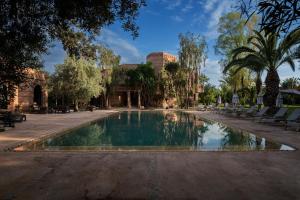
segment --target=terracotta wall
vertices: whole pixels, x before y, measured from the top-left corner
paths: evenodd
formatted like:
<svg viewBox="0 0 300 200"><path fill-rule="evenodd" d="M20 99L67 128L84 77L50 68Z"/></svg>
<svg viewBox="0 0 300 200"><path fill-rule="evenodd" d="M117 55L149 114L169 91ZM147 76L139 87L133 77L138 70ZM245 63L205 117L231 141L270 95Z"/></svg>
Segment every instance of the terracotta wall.
<svg viewBox="0 0 300 200"><path fill-rule="evenodd" d="M8 107L9 110L15 110L17 106L19 106L21 110L26 112L29 111L34 102L34 88L39 85L41 88L41 92L42 96L41 101L41 105L39 106L47 108L48 106L48 101L47 80L47 76L43 72L35 70L30 69L29 71L28 69L28 75L29 79L26 83L22 84L17 88L15 97Z"/></svg>
<svg viewBox="0 0 300 200"><path fill-rule="evenodd" d="M168 53L162 52L155 52L150 54L149 54L146 59L147 59L147 62L151 62L153 64L156 75L158 75L162 69L165 65L166 64L170 62L176 62L177 59L176 56L173 55Z"/></svg>

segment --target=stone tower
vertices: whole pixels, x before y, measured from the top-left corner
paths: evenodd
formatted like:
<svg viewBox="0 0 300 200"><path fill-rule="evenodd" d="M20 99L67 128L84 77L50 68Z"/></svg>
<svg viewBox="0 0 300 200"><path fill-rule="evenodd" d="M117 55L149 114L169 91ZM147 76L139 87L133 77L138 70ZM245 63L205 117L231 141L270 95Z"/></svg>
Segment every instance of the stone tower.
<svg viewBox="0 0 300 200"><path fill-rule="evenodd" d="M156 76L157 75L159 74L159 73L165 65L166 64L170 62L176 62L177 59L176 56L165 52L154 52L147 55L146 60L147 62L151 62L154 68Z"/></svg>

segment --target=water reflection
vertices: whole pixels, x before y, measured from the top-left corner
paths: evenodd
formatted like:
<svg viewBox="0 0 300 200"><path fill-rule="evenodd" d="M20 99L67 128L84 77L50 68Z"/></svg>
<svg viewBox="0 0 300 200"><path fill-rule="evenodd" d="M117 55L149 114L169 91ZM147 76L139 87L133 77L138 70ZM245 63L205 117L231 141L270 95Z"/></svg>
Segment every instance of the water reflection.
<svg viewBox="0 0 300 200"><path fill-rule="evenodd" d="M52 139L47 140L40 144L36 148L44 149L72 147L99 147L103 148L134 149L146 149L150 148L159 149L177 149L200 150L255 150L278 149L282 148L281 145L267 141L263 138L256 137L255 135L235 131L221 124L211 122L200 119L195 116L181 112L163 111L165 112L151 112L147 111L143 112L125 112L111 116L85 127L80 128L62 136Z"/></svg>

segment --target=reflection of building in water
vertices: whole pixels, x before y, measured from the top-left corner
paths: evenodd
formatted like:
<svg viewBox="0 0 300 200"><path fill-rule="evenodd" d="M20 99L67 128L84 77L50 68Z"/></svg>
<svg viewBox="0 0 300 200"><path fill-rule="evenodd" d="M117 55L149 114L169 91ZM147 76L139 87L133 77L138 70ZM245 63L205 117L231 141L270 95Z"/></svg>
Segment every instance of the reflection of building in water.
<svg viewBox="0 0 300 200"><path fill-rule="evenodd" d="M193 119L193 125L197 127L203 127L205 123L203 120L199 119L195 119L194 121Z"/></svg>
<svg viewBox="0 0 300 200"><path fill-rule="evenodd" d="M178 120L177 114L173 112L169 113L167 113L166 116L166 118L168 121L177 122Z"/></svg>

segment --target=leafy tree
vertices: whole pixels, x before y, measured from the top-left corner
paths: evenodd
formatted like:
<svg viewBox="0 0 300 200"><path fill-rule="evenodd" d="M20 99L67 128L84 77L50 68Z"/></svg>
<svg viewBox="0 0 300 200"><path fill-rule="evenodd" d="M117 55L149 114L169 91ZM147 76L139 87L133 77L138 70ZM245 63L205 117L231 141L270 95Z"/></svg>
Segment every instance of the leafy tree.
<svg viewBox="0 0 300 200"><path fill-rule="evenodd" d="M217 99L219 94L219 90L214 86L208 83L204 87L204 92L199 95L200 97L200 102L204 104L209 105L217 102Z"/></svg>
<svg viewBox="0 0 300 200"><path fill-rule="evenodd" d="M288 78L282 81L281 86L282 89L299 89L300 91L300 78L292 77L293 78ZM284 102L287 104L295 105L296 104L300 104L300 97L299 95L289 94L285 94L284 97Z"/></svg>
<svg viewBox="0 0 300 200"><path fill-rule="evenodd" d="M141 97L142 101L145 106L150 106L153 101L157 87L157 83L155 74L154 69L152 66L152 63L149 62L145 64L141 64L135 69L128 70L127 75L128 77L127 84L136 88L139 88L141 91Z"/></svg>
<svg viewBox="0 0 300 200"><path fill-rule="evenodd" d="M261 15L261 19L259 24L260 26L260 30L266 31L267 33L272 32L281 31L287 33L291 27L295 26L299 27L300 11L299 13L300 7L300 0L240 0L240 8L241 12L249 18L254 14L257 13Z"/></svg>
<svg viewBox="0 0 300 200"><path fill-rule="evenodd" d="M79 102L84 104L88 102L94 96L98 96L100 93L102 88L100 86L101 77L99 68L97 68L95 62L87 60L81 58L77 60L74 56L72 57L67 57L63 64L56 65L55 73L51 76L52 82L52 88L55 89L55 92L58 92L57 95L64 99L66 97L67 97L73 100L75 105L76 110L78 110L78 106Z"/></svg>
<svg viewBox="0 0 300 200"><path fill-rule="evenodd" d="M118 74L117 70L120 62L121 57L120 56L115 54L111 49L104 47L99 46L99 54L96 60L98 61L99 65L102 70L102 80L101 84L103 88L103 93L102 97L104 98L105 106L106 108L110 107L109 103L109 96L114 91L111 91L113 83L114 85L117 77L114 75Z"/></svg>
<svg viewBox="0 0 300 200"><path fill-rule="evenodd" d="M257 18L258 17L254 16L247 22L245 18L241 18L241 14L238 12L231 12L226 14L219 19L218 30L219 34L215 48L215 52L222 56L221 65L224 66L231 60L231 51L236 48L247 44L247 40L249 36L253 33L253 30L256 25ZM250 87L251 80L250 79L250 73L249 69L246 69L237 71L234 69L230 69L228 73L224 75L223 82L229 84L234 93L235 92L241 89ZM257 79L261 80L261 72L255 71ZM258 88L260 88L258 84Z"/></svg>
<svg viewBox="0 0 300 200"><path fill-rule="evenodd" d="M205 65L205 61L207 56L207 45L205 40L202 36L188 32L188 33L179 35L180 44L179 53L179 62L181 67L186 69L187 75L185 97L186 97L185 102L186 100L185 107L188 108L189 106L189 95L194 94L196 93L196 89L198 84L198 77L200 73L200 69Z"/></svg>
<svg viewBox="0 0 300 200"><path fill-rule="evenodd" d="M266 92L264 98L264 104L271 107L275 106L276 98L279 92L279 87L280 79L277 70L282 64L286 63L290 66L293 71L295 70L295 62L294 64L295 55L292 51L294 46L300 43L300 29L296 29L281 40L279 40L279 35L275 33L271 33L267 35L263 35L263 34L255 30L255 35L249 38L249 43L253 45L251 47L245 46L239 47L233 50L232 53L233 60L224 68L224 72L226 72L232 68L238 66L238 70L245 68L253 68L253 67L261 69L260 71L267 70L267 75L265 80L266 88Z"/></svg>
<svg viewBox="0 0 300 200"><path fill-rule="evenodd" d="M176 75L180 68L179 63L175 62L169 62L171 63L167 63L164 68L166 73L165 76L165 80L164 85L165 89L167 92L167 97L176 97L177 95L175 87L174 82L176 78Z"/></svg>
<svg viewBox="0 0 300 200"><path fill-rule="evenodd" d="M135 38L138 34L138 28L135 23L139 8L145 5L144 0L120 0L98 1L49 0L30 0L6 0L1 1L0 14L0 88L6 87L8 96L12 98L14 95L15 87L27 80L26 68L38 68L42 66L40 56L46 52L52 41L60 41L69 54L77 56L80 54L84 56L90 56L95 54L96 47L91 44L95 36L98 35L102 27L112 24L115 20L120 20L125 31L130 31Z"/></svg>
<svg viewBox="0 0 300 200"><path fill-rule="evenodd" d="M106 69L119 66L119 65L121 58L120 56L115 54L111 49L101 46L100 49L98 58L99 60L99 64L100 68L105 69Z"/></svg>
<svg viewBox="0 0 300 200"><path fill-rule="evenodd" d="M199 83L203 85L204 85L208 83L209 79L205 74L200 74L199 79Z"/></svg>
<svg viewBox="0 0 300 200"><path fill-rule="evenodd" d="M300 89L300 78L292 77L293 78L288 78L282 81L281 85L282 89Z"/></svg>

